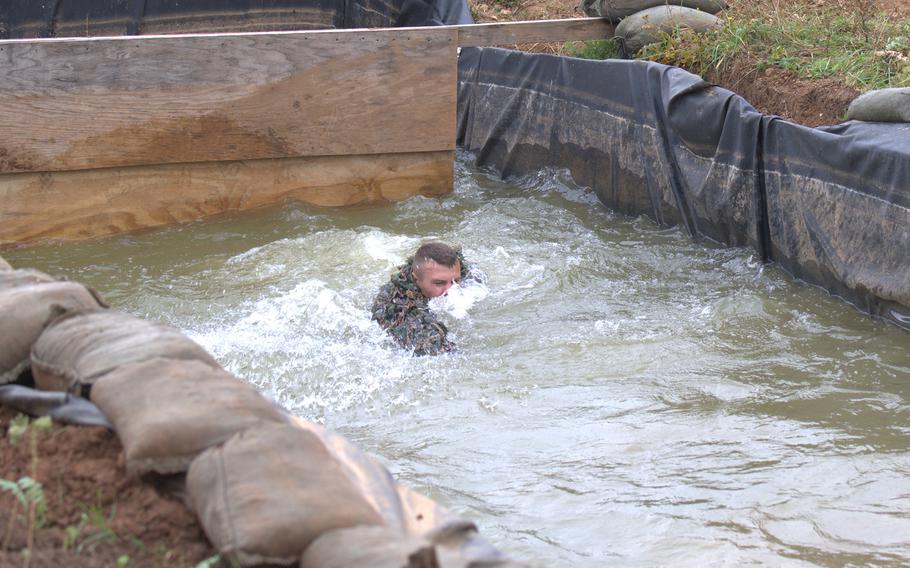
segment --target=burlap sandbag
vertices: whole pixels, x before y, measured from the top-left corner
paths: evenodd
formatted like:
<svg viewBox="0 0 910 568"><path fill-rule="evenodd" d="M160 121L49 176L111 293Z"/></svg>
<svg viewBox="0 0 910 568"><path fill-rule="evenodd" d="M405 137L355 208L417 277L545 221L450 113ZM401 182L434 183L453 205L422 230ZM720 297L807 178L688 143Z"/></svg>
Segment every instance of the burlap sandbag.
<svg viewBox="0 0 910 568"><path fill-rule="evenodd" d="M317 435L294 425L267 424L246 431L203 453L192 464L187 475L187 494L206 534L222 556L243 566L262 564L295 565L310 543L323 533L330 530L361 525L381 525L382 519L350 481Z"/></svg>
<svg viewBox="0 0 910 568"><path fill-rule="evenodd" d="M359 449L342 436L317 424L298 418L292 418L300 428L310 431L319 437L349 480L380 515L385 526L397 530L403 535L428 538L433 544L445 544L444 549L439 551L439 557L453 558L460 562L499 562L505 559L502 553L479 536L474 525L457 517L434 501L406 487L398 485L385 467L375 458Z"/></svg>
<svg viewBox="0 0 910 568"><path fill-rule="evenodd" d="M0 292L21 286L44 283L56 282L57 280L50 276L40 271L32 269L4 270L0 269Z"/></svg>
<svg viewBox="0 0 910 568"><path fill-rule="evenodd" d="M281 409L258 393L256 389L225 371L198 361L155 359L145 362L123 366L105 375L97 381L91 391L91 399L110 420L124 448L127 472L131 474L154 472L165 474L185 471L199 453L226 440L237 433L264 422L283 423L289 419Z"/></svg>
<svg viewBox="0 0 910 568"><path fill-rule="evenodd" d="M413 528L409 523L409 514L405 509L399 493L400 488L387 468L374 457L364 452L344 437L322 426L295 416L291 420L299 427L316 435L331 454L333 459L356 489L380 515L385 525L406 530ZM436 524L423 523L418 531L410 531L414 534L434 528Z"/></svg>
<svg viewBox="0 0 910 568"><path fill-rule="evenodd" d="M463 568L482 566L488 568L517 568L522 565L513 562L497 551L484 557L472 557L464 553L470 551L463 544L465 540L476 538L476 531L471 524L469 530L437 537L430 535L423 537L404 534L400 530L376 526L338 529L324 533L305 550L300 564L301 568Z"/></svg>
<svg viewBox="0 0 910 568"><path fill-rule="evenodd" d="M214 367L219 366L212 356L202 347L172 326L145 320L116 310L93 310L69 313L50 323L33 347L31 353L32 373L37 387L44 390L71 391L90 396L90 386L104 375L121 366L157 358L197 360Z"/></svg>
<svg viewBox="0 0 910 568"><path fill-rule="evenodd" d="M47 283L27 284L0 291L0 384L12 382L29 366L29 354L33 345L49 321L67 310L82 309L103 306L103 302L91 291L80 284L69 282L45 282Z"/></svg>
<svg viewBox="0 0 910 568"><path fill-rule="evenodd" d="M633 55L646 45L659 41L662 33L669 33L678 28L687 28L699 33L705 32L723 25L722 20L708 13L690 8L672 5L661 5L637 12L625 18L616 26L615 36L622 39L626 55Z"/></svg>
<svg viewBox="0 0 910 568"><path fill-rule="evenodd" d="M582 7L584 12L590 17L603 17L615 23L635 13L653 7L666 5L687 7L711 14L715 14L727 8L725 0L599 0L584 0Z"/></svg>
<svg viewBox="0 0 910 568"><path fill-rule="evenodd" d="M900 88L890 88L871 91L861 95L852 101L848 107L847 120L857 120L873 122L910 122L910 86Z"/></svg>
<svg viewBox="0 0 910 568"><path fill-rule="evenodd" d="M13 267L2 257L0 257L0 272L9 271L13 270Z"/></svg>
<svg viewBox="0 0 910 568"><path fill-rule="evenodd" d="M399 530L381 526L359 526L328 531L315 540L305 551L299 568L440 568L436 551L431 543L425 538L405 535Z"/></svg>

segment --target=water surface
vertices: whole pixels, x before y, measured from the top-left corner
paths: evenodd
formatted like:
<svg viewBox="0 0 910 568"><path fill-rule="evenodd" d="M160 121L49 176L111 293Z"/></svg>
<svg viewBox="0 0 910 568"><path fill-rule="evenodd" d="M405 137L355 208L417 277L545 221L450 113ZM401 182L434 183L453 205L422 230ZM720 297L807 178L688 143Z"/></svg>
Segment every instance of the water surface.
<svg viewBox="0 0 910 568"><path fill-rule="evenodd" d="M468 167L468 155L456 162L456 192L442 199L414 198L396 205L326 210L297 203L139 235L15 251L6 255L15 266L31 266L91 284L117 308L177 325L207 347L229 369L264 390L298 415L325 423L381 458L399 479L478 523L482 534L518 559L553 566L756 564L789 565L909 564L910 554L910 334L863 315L819 289L797 283L745 251L692 241L678 229L659 229L647 220L614 216L561 172L546 172L506 183ZM368 319L371 297L398 264L427 237L456 242L487 275L487 293L462 320L445 316L461 351L451 356L416 358L399 349Z"/></svg>

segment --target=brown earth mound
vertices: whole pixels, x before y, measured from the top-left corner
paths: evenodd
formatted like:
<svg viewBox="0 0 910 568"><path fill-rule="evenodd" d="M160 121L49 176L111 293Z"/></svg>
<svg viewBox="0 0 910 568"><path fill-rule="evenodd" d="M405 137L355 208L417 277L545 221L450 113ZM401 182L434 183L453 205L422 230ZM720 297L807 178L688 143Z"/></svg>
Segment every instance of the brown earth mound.
<svg viewBox="0 0 910 568"><path fill-rule="evenodd" d="M115 434L103 428L55 425L45 433L32 428L14 445L8 433L10 422L17 413L0 406L0 478L11 482L32 475L33 459L30 438L34 432L37 443L37 480L42 484L47 511L43 527L32 531L31 567L93 567L148 566L152 567L193 566L216 554L198 524L195 516L180 500L165 493L167 488L180 487L174 480L127 478L122 462L122 448ZM28 516L11 491L0 491L0 566L26 566L23 551L27 549L29 539Z"/></svg>
<svg viewBox="0 0 910 568"><path fill-rule="evenodd" d="M849 104L861 92L836 79L803 79L786 70L773 67L760 71L749 61L735 61L718 72L713 70L703 76L706 80L737 93L762 112L779 116L797 123L809 126L830 125L842 122Z"/></svg>
<svg viewBox="0 0 910 568"><path fill-rule="evenodd" d="M770 68L760 72L751 61L734 61L723 69L709 73L704 79L741 95L759 111L809 126L836 124L843 121L849 104L860 92L835 79L804 79L780 68ZM473 15L478 22L548 19L561 19L585 16L580 9L581 0L469 0ZM910 17L910 0L867 0L869 12L884 11L895 17ZM528 51L561 54L566 52L563 43L542 43L528 45L508 46ZM816 0L816 4L837 3L841 0Z"/></svg>

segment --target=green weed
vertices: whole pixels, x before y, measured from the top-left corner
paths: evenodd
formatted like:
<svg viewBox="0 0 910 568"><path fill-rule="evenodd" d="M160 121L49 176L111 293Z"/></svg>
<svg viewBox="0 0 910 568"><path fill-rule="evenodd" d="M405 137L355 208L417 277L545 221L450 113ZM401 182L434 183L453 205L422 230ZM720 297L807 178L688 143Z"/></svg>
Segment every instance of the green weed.
<svg viewBox="0 0 910 568"><path fill-rule="evenodd" d="M17 446L23 436L27 432L30 420L28 416L23 414L19 414L11 420L7 435L12 445Z"/></svg>
<svg viewBox="0 0 910 568"><path fill-rule="evenodd" d="M613 40L587 40L579 47L570 42L566 42L563 47L564 52L569 56L586 59L595 59L600 60L614 58L619 58L623 55L617 41Z"/></svg>
<svg viewBox="0 0 910 568"><path fill-rule="evenodd" d="M26 548L22 550L24 568L29 568L33 547L35 530L42 528L46 522L47 506L46 498L42 485L36 480L39 460L38 451L38 438L41 433L50 430L52 423L51 417L43 417L31 421L26 415L20 414L12 419L7 433L12 445L17 445L25 435L29 434L30 466L30 476L26 476L14 481L4 479L0 480L0 491L12 493L16 502L8 519L7 530L3 542L3 548L8 550L14 524L21 518L18 512L20 504L24 510L27 518Z"/></svg>
<svg viewBox="0 0 910 568"><path fill-rule="evenodd" d="M43 528L46 521L47 506L45 496L42 485L30 477L23 477L15 482L4 479L0 479L0 491L11 493L22 507L26 511L30 510L34 505L35 513L35 528Z"/></svg>
<svg viewBox="0 0 910 568"><path fill-rule="evenodd" d="M76 547L76 552L81 554L85 550L91 551L99 542L108 541L118 541L118 535L111 529L110 524L113 520L116 514L116 503L111 505L110 511L106 516L100 503L97 503L90 507L84 507L80 517L80 524L82 529L89 528L91 533L82 540ZM77 533L77 537L81 533Z"/></svg>
<svg viewBox="0 0 910 568"><path fill-rule="evenodd" d="M215 555L204 560L198 563L194 568L214 568L221 565L222 559L220 555Z"/></svg>

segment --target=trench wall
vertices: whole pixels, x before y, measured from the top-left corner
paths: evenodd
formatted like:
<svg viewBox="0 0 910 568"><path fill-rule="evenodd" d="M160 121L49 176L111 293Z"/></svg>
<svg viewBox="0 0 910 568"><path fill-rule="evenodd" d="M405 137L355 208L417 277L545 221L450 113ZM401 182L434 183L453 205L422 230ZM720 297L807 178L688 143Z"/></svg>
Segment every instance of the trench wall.
<svg viewBox="0 0 910 568"><path fill-rule="evenodd" d="M758 112L741 97L678 68L640 61L595 61L485 48L462 50L458 70L458 144L475 154L478 165L496 169L505 177L550 167L567 168L577 183L591 187L605 206L628 215L646 215L661 225L682 225L692 236L707 238L730 245L751 247L763 260L776 262L793 276L824 288L866 311L910 330L910 132L907 124L852 123L813 129Z"/></svg>

